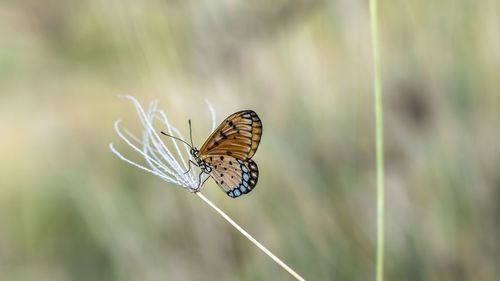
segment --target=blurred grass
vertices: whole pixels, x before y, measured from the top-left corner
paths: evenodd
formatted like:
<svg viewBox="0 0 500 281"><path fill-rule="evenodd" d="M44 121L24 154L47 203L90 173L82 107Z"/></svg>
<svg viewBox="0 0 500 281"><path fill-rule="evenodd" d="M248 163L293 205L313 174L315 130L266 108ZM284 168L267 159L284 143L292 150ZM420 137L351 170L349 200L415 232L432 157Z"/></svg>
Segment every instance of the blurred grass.
<svg viewBox="0 0 500 281"><path fill-rule="evenodd" d="M210 130L209 112L203 100L207 97L215 107L219 120L240 109L252 108L264 122L263 140L255 159L261 170L258 188L243 199L230 200L209 180L202 191L266 246L308 280L371 280L375 264L375 167L373 135L372 83L368 3L356 1L321 2L291 1L222 2L142 1L1 1L0 2L0 156L0 272L4 280L279 280L288 278L284 272L253 247L196 198L118 160L106 147L110 141L125 150L112 129L113 120L121 118L129 128L140 130L132 106L116 98L116 94L134 94L144 105L157 98L173 123L187 134L187 119L192 118L195 144L201 145ZM499 133L496 125L500 119L500 65L499 4L494 0L428 1L412 2L382 2L379 9L385 109L386 191L386 280L494 280L498 277L500 220Z"/></svg>
<svg viewBox="0 0 500 281"><path fill-rule="evenodd" d="M385 234L385 225L384 221L385 217L385 192L384 169L384 130L382 84L379 43L378 14L378 0L370 0L369 4L370 10L371 41L372 43L373 69L374 114L375 139L376 177L376 221L377 226L376 261L376 268L375 277L377 281L384 281L384 256L385 248L384 244Z"/></svg>

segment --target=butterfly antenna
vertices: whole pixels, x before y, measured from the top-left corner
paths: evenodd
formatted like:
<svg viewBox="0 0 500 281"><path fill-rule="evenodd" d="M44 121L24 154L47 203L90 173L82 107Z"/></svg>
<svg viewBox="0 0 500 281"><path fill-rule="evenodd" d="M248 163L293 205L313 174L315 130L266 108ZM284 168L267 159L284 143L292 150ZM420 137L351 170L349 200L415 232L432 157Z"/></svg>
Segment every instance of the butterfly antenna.
<svg viewBox="0 0 500 281"><path fill-rule="evenodd" d="M191 148L192 148L192 145L191 145L185 141L179 138L165 133L166 132L161 131L161 135L162 134L169 137L173 138L182 142L186 144Z"/></svg>
<svg viewBox="0 0 500 281"><path fill-rule="evenodd" d="M191 147L193 147L192 132L191 125L191 121L189 118L188 123L189 123L190 135Z"/></svg>

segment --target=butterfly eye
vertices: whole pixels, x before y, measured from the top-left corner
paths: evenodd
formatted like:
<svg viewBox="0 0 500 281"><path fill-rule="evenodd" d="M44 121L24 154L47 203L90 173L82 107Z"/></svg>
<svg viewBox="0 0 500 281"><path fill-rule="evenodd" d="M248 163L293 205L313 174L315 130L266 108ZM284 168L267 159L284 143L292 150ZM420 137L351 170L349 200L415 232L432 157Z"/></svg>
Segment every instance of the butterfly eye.
<svg viewBox="0 0 500 281"><path fill-rule="evenodd" d="M198 152L199 152L196 148L192 148L190 151L190 154L194 156L198 156Z"/></svg>

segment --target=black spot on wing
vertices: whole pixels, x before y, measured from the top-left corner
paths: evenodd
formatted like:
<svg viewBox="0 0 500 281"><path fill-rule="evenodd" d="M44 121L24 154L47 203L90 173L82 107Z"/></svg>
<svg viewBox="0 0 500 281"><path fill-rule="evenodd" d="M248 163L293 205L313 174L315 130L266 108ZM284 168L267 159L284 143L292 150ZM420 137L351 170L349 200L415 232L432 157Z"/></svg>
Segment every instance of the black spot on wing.
<svg viewBox="0 0 500 281"><path fill-rule="evenodd" d="M254 189L258 181L258 177L259 173L257 164L253 160L249 160L246 162L240 161L242 160L237 159L240 164L240 169L237 170L241 172L241 181L235 186L226 192L231 198L235 198L247 193L248 193ZM233 176L230 177L233 178Z"/></svg>

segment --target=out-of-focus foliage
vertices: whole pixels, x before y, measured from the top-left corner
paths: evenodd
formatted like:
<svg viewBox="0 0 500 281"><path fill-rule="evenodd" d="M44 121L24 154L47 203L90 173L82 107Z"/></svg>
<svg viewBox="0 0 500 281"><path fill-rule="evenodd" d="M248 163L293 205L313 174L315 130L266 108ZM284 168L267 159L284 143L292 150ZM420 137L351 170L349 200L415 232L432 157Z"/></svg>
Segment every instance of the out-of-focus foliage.
<svg viewBox="0 0 500 281"><path fill-rule="evenodd" d="M259 151L254 158L261 170L257 190L238 199L230 199L210 180L202 191L272 251L308 280L372 280L374 275L375 207L372 72L367 1L177 1L24 0L0 2L0 276L4 280L286 280L290 277L197 198L117 159L107 148L111 141L128 156L135 157L113 132L113 121L121 117L131 129L140 130L132 104L116 98L118 94L134 94L144 105L157 98L173 124L188 133L187 119L193 119L194 142L200 146L210 131L210 115L203 99L213 103L219 120L240 109L251 108L263 119L264 131ZM386 280L494 280L500 276L500 81L500 4L494 0L416 1L382 1L380 9L386 152Z"/></svg>

